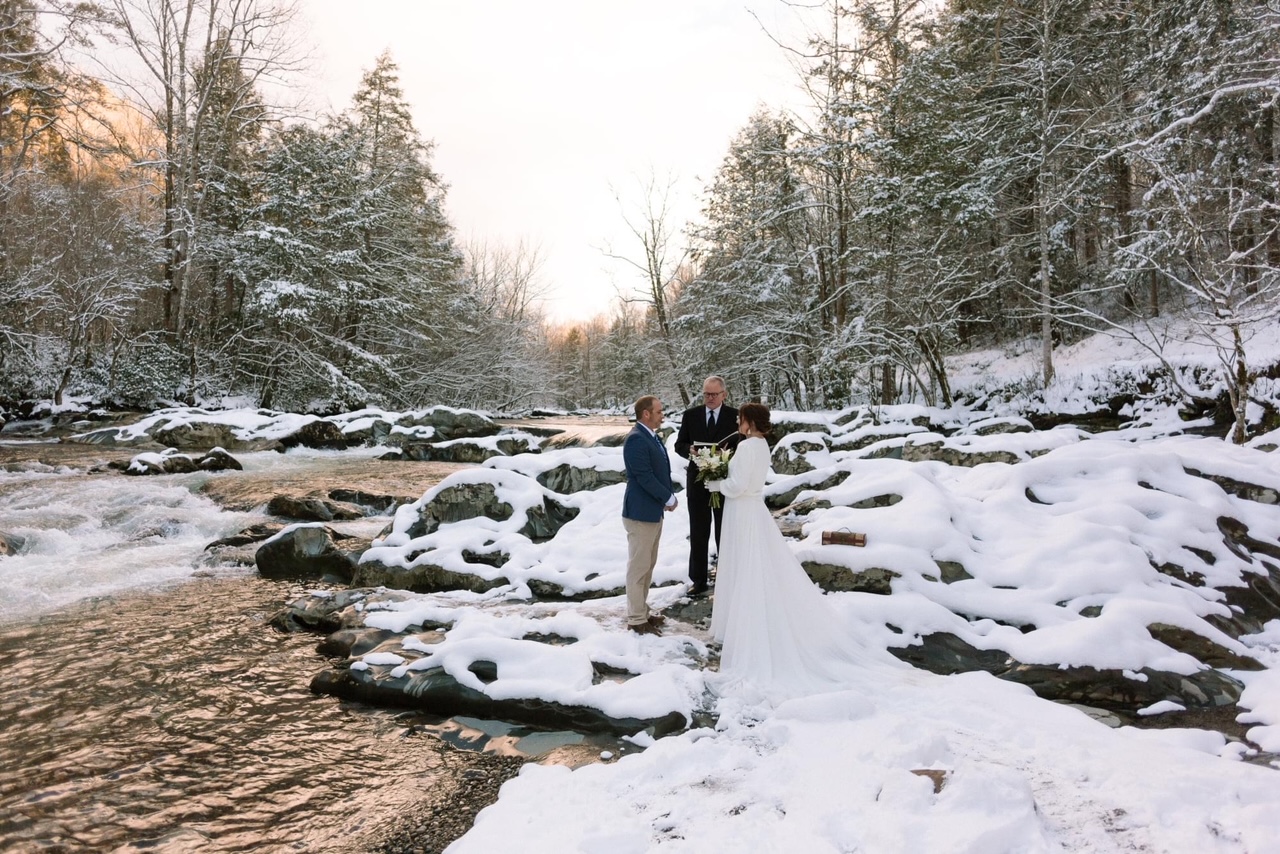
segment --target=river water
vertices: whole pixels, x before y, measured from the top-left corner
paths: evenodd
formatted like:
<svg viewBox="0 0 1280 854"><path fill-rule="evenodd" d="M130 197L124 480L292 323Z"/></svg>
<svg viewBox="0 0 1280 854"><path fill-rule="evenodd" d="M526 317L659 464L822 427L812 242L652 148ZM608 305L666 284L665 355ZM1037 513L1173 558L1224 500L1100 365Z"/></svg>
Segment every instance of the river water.
<svg viewBox="0 0 1280 854"><path fill-rule="evenodd" d="M490 773L492 753L520 754L518 737L461 722L437 722L428 736L411 715L356 705L309 693L309 678L328 663L314 652L317 637L276 632L267 620L303 587L260 578L251 567L210 566L203 546L263 518L253 512L225 512L197 491L207 474L135 478L37 462L14 443L0 444L0 530L26 538L21 552L0 561L0 851L363 851L432 792L445 791L466 775ZM242 456L246 469L294 474L325 463L324 458L265 453ZM370 536L388 520L374 518L355 524ZM455 751L450 742L481 750Z"/></svg>

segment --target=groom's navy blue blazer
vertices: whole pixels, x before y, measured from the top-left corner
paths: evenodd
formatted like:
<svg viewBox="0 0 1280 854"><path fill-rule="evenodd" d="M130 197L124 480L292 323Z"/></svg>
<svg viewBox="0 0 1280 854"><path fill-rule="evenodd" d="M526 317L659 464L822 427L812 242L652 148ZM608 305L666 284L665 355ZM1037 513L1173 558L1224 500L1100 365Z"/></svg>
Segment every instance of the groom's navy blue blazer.
<svg viewBox="0 0 1280 854"><path fill-rule="evenodd" d="M623 457L627 480L622 513L624 518L645 522L655 523L662 520L665 506L674 493L672 485L669 457L661 440L641 425L636 424L623 443Z"/></svg>

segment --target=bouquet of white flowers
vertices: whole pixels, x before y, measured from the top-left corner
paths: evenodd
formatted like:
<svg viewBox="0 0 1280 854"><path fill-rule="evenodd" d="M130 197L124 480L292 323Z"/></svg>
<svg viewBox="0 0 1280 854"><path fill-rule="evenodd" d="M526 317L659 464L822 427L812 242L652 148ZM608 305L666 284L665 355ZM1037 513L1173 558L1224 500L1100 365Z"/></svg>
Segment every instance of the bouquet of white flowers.
<svg viewBox="0 0 1280 854"><path fill-rule="evenodd" d="M705 483L716 480L723 480L728 476L729 462L732 452L727 449L714 445L704 445L695 449L689 458L697 468L696 478L698 482ZM722 498L721 493L712 491L710 495L710 505L714 508L721 508Z"/></svg>

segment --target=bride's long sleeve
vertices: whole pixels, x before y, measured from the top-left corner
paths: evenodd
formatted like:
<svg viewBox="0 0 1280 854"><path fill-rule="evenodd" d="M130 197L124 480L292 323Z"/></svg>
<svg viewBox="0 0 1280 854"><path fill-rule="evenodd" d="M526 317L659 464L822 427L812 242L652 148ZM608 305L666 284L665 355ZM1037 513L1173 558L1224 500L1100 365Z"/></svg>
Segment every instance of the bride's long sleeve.
<svg viewBox="0 0 1280 854"><path fill-rule="evenodd" d="M755 443L741 443L737 452L730 461L728 477L720 482L720 492L728 498L734 498L751 493L760 493L764 484L764 473L758 447L754 447Z"/></svg>

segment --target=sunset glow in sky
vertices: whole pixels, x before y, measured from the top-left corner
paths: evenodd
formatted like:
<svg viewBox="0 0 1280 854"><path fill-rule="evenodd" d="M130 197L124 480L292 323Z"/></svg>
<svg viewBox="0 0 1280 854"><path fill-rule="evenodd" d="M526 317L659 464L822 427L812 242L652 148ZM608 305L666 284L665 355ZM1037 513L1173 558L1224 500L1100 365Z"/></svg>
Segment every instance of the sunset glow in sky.
<svg viewBox="0 0 1280 854"><path fill-rule="evenodd" d="M638 257L617 199L639 202L643 180L652 175L674 177L673 219L679 226L698 213L698 194L715 173L733 137L760 105L776 108L803 103L798 76L770 33L793 43L797 13L781 0L557 0L533 3L526 0L377 0L355 6L343 0L303 0L302 9L314 58L309 81L314 109L346 109L361 76L384 50L390 50L421 135L435 143L433 165L449 185L447 209L461 239L513 246L523 241L541 248L548 315L557 320L583 319L610 311L619 288L628 292L641 283L627 266L604 256L606 246L621 255Z"/></svg>

